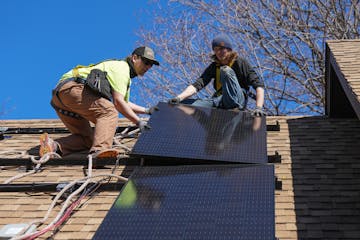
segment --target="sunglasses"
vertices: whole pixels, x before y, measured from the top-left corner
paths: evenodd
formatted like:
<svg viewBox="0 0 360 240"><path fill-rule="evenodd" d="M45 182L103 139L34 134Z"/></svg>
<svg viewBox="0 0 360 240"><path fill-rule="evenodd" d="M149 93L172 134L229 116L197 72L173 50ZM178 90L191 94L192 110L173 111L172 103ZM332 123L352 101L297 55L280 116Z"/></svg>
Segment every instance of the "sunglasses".
<svg viewBox="0 0 360 240"><path fill-rule="evenodd" d="M153 61L150 60L144 57L141 57L142 62L146 65L148 66L152 66L153 65Z"/></svg>

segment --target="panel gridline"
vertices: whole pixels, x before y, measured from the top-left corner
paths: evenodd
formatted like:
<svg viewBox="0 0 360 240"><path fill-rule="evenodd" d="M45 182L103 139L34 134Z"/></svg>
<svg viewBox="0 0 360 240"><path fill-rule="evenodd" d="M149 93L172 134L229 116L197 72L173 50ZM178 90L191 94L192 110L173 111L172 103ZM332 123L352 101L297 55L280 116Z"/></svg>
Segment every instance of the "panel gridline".
<svg viewBox="0 0 360 240"><path fill-rule="evenodd" d="M228 167L213 165L201 165L197 166L155 167L141 167L136 170L122 191L100 226L93 239L260 239L275 239L274 210L274 168L270 165L253 165L249 167L243 167L239 165Z"/></svg>
<svg viewBox="0 0 360 240"><path fill-rule="evenodd" d="M233 162L248 163L267 163L266 130L266 122L265 117L253 118L249 112L237 112L220 109L195 107L183 105L170 105L166 103L158 103L159 110L152 115L149 121L151 129L143 132L138 139L132 150L131 155L137 157L145 157L183 158L197 160L209 160Z"/></svg>

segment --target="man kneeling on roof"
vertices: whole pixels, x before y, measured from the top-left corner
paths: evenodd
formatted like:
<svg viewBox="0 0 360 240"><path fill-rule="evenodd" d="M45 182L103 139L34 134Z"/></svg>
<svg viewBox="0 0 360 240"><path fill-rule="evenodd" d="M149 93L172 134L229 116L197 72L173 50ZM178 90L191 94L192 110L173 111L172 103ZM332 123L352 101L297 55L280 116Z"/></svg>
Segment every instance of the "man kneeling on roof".
<svg viewBox="0 0 360 240"><path fill-rule="evenodd" d="M181 93L168 101L170 104L187 103L195 106L210 107L214 107L226 109L236 109L245 110L250 86L254 88L256 92L256 107L253 112L253 116L262 116L266 113L262 110L264 102L264 82L259 78L254 70L246 60L238 56L237 52L233 51L233 48L229 38L225 35L218 35L213 39L212 44L213 55L212 56L212 63L206 68L202 74L194 83L190 85ZM216 91L210 99L200 99L193 101L185 100L195 94L209 84L213 78L214 80L214 87Z"/></svg>
<svg viewBox="0 0 360 240"><path fill-rule="evenodd" d="M71 133L71 135L53 141L45 132L40 138L40 156L50 152L56 152L63 156L75 152L87 150L92 154L108 149L111 149L118 122L118 113L120 113L139 127L141 131L149 127L145 121L141 120L137 114L151 114L157 109L156 107L146 108L135 104L129 101L131 79L137 76L143 76L154 64L159 66L159 62L155 59L154 52L151 48L143 46L135 49L130 56L123 60L109 60L88 66L78 66L63 75L53 92L51 104L56 111L58 116ZM90 122L95 123L95 129L91 127Z"/></svg>

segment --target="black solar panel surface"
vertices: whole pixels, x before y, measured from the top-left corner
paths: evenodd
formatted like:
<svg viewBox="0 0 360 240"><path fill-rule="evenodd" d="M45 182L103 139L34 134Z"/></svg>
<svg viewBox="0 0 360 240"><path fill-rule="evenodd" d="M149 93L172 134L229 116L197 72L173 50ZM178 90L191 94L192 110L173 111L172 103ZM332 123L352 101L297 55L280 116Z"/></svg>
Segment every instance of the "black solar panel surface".
<svg viewBox="0 0 360 240"><path fill-rule="evenodd" d="M100 226L93 239L211 239L275 239L274 210L274 168L270 165L252 165L252 167L241 167L242 165L200 165L196 166L144 167L136 169Z"/></svg>
<svg viewBox="0 0 360 240"><path fill-rule="evenodd" d="M142 133L133 148L131 154L132 156L145 158L160 157L171 160L171 158L201 160L209 160L246 163L267 163L266 134L266 122L265 117L253 118L249 112L237 112L220 109L194 107L186 105L170 105L166 103L158 103L159 110L151 116L149 122L151 129Z"/></svg>

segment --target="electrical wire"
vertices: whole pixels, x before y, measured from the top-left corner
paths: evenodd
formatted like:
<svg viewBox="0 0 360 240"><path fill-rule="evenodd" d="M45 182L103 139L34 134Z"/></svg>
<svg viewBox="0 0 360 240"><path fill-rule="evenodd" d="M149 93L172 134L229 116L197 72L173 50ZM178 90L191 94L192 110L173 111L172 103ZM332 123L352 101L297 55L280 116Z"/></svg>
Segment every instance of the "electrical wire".
<svg viewBox="0 0 360 240"><path fill-rule="evenodd" d="M66 221L71 215L71 214L76 207L80 206L81 202L85 197L89 196L97 190L101 185L100 180L98 183L92 186L87 190L84 190L83 194L74 202L72 203L63 215L59 220L59 221L54 224L53 226L49 226L41 230L40 231L39 233L34 236L33 236L28 239L35 239L35 238L40 236L51 230L52 228L56 229Z"/></svg>
<svg viewBox="0 0 360 240"><path fill-rule="evenodd" d="M19 239L34 239L40 236L54 228L56 228L69 218L74 208L80 205L82 199L94 192L100 187L103 181L110 182L112 178L116 178L120 181L128 182L128 179L124 177L113 174L119 164L120 156L118 156L115 164L110 174L101 174L93 175L92 170L93 161L91 153L87 156L89 161L88 166L88 174L84 178L72 181L63 188L54 198L45 216L40 220L35 220L29 223L27 228L23 229L23 231L12 238L12 240ZM71 193L66 199L61 209L53 221L49 223L46 227L38 231L26 234L26 231L33 225L41 226L49 217L57 202L64 193L80 182L83 182L79 188ZM45 163L53 157L62 158L56 153L52 152L46 154L37 161L34 156L30 156L31 160L36 165L33 171L17 175L5 181L5 183L9 183L15 180L35 173L41 170L41 164ZM121 139L131 136L141 130L138 129L128 132L129 128L128 126L120 135L114 137L115 146L120 147L129 152L131 149L121 143ZM91 179L99 178L100 176L103 179L98 180L93 187L87 190L86 189ZM83 193L77 200L71 203L72 198L82 192ZM24 156L23 151L20 155ZM6 153L5 152L1 152L0 154Z"/></svg>
<svg viewBox="0 0 360 240"><path fill-rule="evenodd" d="M89 162L88 166L90 167L88 171L89 175L81 179L75 180L65 186L56 196L52 202L46 214L43 219L39 220L35 220L29 223L28 228L23 230L21 234L23 235L13 237L12 240L25 239L32 237L41 232L42 230L27 234L22 234L25 232L33 225L40 225L44 223L48 218L56 203L64 193L76 184L85 181L78 189L68 196L66 200L63 204L63 206L60 211L52 222L47 225L46 229L51 229L56 223L60 221L65 212L68 208L70 204L69 202L74 196L78 194L85 189L86 186L90 183L90 179L101 177L113 177L118 179L118 180L126 182L128 179L124 177L113 174L104 174L92 175L92 161L92 156L90 153L88 156ZM101 180L97 181L100 182Z"/></svg>
<svg viewBox="0 0 360 240"><path fill-rule="evenodd" d="M8 184L14 181L15 180L22 178L29 175L34 174L40 171L41 171L41 166L44 162L45 163L51 159L52 159L52 157L60 158L62 157L58 154L54 152L50 152L45 154L38 160L36 160L34 156L30 156L33 163L37 164L36 165L33 170L29 171L30 172L21 173L12 177L5 181L4 180L4 184Z"/></svg>
<svg viewBox="0 0 360 240"><path fill-rule="evenodd" d="M129 132L130 127L126 127L121 133L115 135L113 139L114 143L113 147L119 147L127 151L127 153L131 151L131 148L130 148L123 144L121 142L122 139L132 136L135 134L140 132L140 130L141 129L137 128Z"/></svg>

